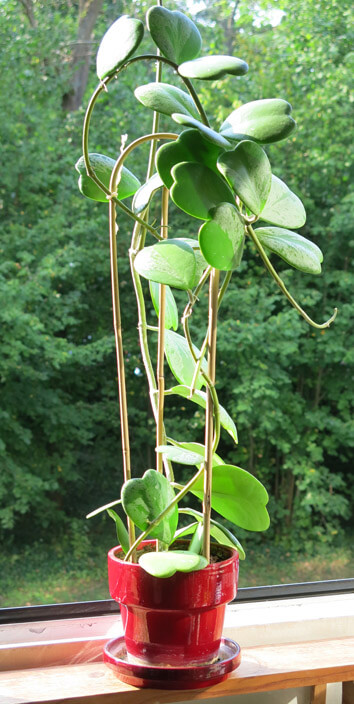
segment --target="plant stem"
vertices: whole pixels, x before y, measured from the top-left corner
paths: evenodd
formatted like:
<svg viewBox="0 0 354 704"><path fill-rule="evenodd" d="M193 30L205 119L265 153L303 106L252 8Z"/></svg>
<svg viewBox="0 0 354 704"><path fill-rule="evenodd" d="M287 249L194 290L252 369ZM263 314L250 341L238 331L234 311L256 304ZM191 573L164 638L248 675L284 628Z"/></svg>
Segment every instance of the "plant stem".
<svg viewBox="0 0 354 704"><path fill-rule="evenodd" d="M203 555L210 562L210 530L211 508L212 473L213 461L213 414L214 408L213 397L210 386L208 384L207 393L206 409L205 446L204 480L203 519ZM218 305L219 275L219 270L213 269L210 277L209 298L209 315L208 338L208 375L211 384L214 388L215 380L216 354L217 325Z"/></svg>
<svg viewBox="0 0 354 704"><path fill-rule="evenodd" d="M336 307L332 316L323 324L318 324L309 317L292 296L286 287L284 283L272 265L263 247L251 225L247 225L247 231L254 243L267 269L280 288L292 305L306 321L312 326L318 329L321 329L329 327L336 317L338 310Z"/></svg>
<svg viewBox="0 0 354 704"><path fill-rule="evenodd" d="M165 319L166 297L166 287L162 283L159 287L159 314L158 325L159 329L158 336L157 375L158 383L158 414L156 438L156 442L157 446L163 445L165 436L163 418L164 420L164 393L165 389L164 366L165 338ZM167 238L168 218L168 205L169 193L168 189L164 186L162 196L161 236L161 238ZM156 452L156 470L162 473L163 462L162 453Z"/></svg>
<svg viewBox="0 0 354 704"><path fill-rule="evenodd" d="M132 553L138 546L150 533L161 521L169 512L173 506L174 506L188 493L195 483L203 473L204 469L203 466L181 490L164 510L153 520L145 531L140 535L132 546L131 546L124 559L124 561L128 561Z"/></svg>

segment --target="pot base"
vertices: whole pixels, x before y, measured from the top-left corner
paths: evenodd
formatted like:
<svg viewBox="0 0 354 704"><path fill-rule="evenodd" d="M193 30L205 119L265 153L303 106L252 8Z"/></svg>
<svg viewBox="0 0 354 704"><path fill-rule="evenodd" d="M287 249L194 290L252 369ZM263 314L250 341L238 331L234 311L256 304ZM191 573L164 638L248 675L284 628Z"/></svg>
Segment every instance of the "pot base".
<svg viewBox="0 0 354 704"><path fill-rule="evenodd" d="M195 689L214 685L226 679L230 672L237 668L241 661L241 653L240 646L233 640L222 637L217 661L213 663L194 666L162 667L151 665L140 665L128 662L125 645L124 636L108 641L104 649L104 660L113 670L120 680L132 686L166 689Z"/></svg>

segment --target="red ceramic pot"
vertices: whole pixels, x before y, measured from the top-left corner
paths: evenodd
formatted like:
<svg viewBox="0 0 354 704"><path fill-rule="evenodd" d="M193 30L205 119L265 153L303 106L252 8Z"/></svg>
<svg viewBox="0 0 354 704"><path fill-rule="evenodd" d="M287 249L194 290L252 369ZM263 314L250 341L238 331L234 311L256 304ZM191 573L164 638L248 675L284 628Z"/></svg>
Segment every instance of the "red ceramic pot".
<svg viewBox="0 0 354 704"><path fill-rule="evenodd" d="M222 547L226 557L223 561L208 565L205 569L188 573L177 572L170 578L159 578L151 576L138 565L122 561L123 554L119 546L112 549L108 554L108 571L110 595L120 604L128 658L140 664L163 665L172 666L195 665L212 662L217 658L221 639L226 604L235 598L237 589L238 569L238 551ZM140 546L155 545L155 541L145 541Z"/></svg>

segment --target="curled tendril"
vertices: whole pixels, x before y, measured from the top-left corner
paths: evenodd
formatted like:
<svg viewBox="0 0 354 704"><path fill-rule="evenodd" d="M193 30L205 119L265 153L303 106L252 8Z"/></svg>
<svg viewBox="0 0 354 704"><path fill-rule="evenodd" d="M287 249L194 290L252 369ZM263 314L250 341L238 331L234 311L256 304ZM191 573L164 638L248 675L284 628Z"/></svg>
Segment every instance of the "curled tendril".
<svg viewBox="0 0 354 704"><path fill-rule="evenodd" d="M312 320L296 301L287 289L284 283L272 265L263 247L251 225L247 225L247 230L255 245L267 269L282 291L291 304L306 321L313 327L317 329L321 329L328 328L336 318L338 311L335 307L332 315L326 322L319 324Z"/></svg>

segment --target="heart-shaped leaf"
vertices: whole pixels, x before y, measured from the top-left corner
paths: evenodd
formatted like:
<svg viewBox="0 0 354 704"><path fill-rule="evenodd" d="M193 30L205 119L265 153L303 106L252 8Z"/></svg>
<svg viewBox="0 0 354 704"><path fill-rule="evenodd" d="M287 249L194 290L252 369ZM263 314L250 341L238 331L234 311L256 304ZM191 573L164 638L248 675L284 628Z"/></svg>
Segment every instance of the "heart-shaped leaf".
<svg viewBox="0 0 354 704"><path fill-rule="evenodd" d="M203 255L200 250L199 242L190 238L174 238L174 241L180 242L184 242L190 246L191 246L194 252L196 260L196 269L194 282L193 287L197 285L204 271L208 265Z"/></svg>
<svg viewBox="0 0 354 704"><path fill-rule="evenodd" d="M179 113L199 118L199 114L192 99L189 94L172 85L161 83L151 83L138 87L134 92L136 98L146 107L163 114L170 115L174 113Z"/></svg>
<svg viewBox="0 0 354 704"><path fill-rule="evenodd" d="M177 123L189 127L193 128L197 128L205 138L214 144L222 149L230 149L231 143L217 132L203 124L202 122L191 116L186 115L181 113L172 113L172 119Z"/></svg>
<svg viewBox="0 0 354 704"><path fill-rule="evenodd" d="M169 395L176 394L193 402L205 409L206 405L206 394L204 391L198 390L190 397L190 388L187 386L179 385L165 391L165 395ZM219 408L220 418L220 422L222 426L231 436L237 445L238 441L237 430L234 422L231 417L224 408L220 404Z"/></svg>
<svg viewBox="0 0 354 704"><path fill-rule="evenodd" d="M167 459L181 464L192 465L199 465L205 460L205 446L199 443L189 442L176 442L174 440L172 445L163 445L156 447L156 452L164 454ZM213 466L224 464L223 460L214 452L213 459Z"/></svg>
<svg viewBox="0 0 354 704"><path fill-rule="evenodd" d="M210 55L185 62L178 67L178 73L184 77L208 80L212 80L220 78L227 74L239 76L246 74L248 70L248 66L246 62L236 57L224 55Z"/></svg>
<svg viewBox="0 0 354 704"><path fill-rule="evenodd" d="M169 329L172 328L176 331L178 328L178 311L176 303L172 292L169 286L165 286L165 328ZM151 298L157 315L159 318L159 289L160 285L152 281L149 282L150 292Z"/></svg>
<svg viewBox="0 0 354 704"><path fill-rule="evenodd" d="M218 155L219 156L221 149L210 141L204 138L200 131L196 129L188 129L183 131L175 142L170 142L163 145L159 148L156 157L156 167L158 172L166 187L170 189L173 183L173 179L171 175L171 170L176 164L184 162L197 162L217 171L216 163Z"/></svg>
<svg viewBox="0 0 354 704"><path fill-rule="evenodd" d="M171 197L174 202L180 209L197 218L207 220L211 217L210 213L211 209L223 202L234 203L234 197L227 183L218 174L202 164L186 162L181 164L177 164L172 170L172 175L174 183L171 189Z"/></svg>
<svg viewBox="0 0 354 704"><path fill-rule="evenodd" d="M194 285L196 269L196 262L194 252L190 246L183 242L178 242L172 239L162 241L145 248L139 252L135 260L135 269L143 277L161 284L166 284L184 290L191 289Z"/></svg>
<svg viewBox="0 0 354 704"><path fill-rule="evenodd" d="M154 6L147 12L147 24L154 41L164 56L177 64L187 61L196 57L200 52L202 40L199 31L194 23L185 15L178 11L170 11L160 6Z"/></svg>
<svg viewBox="0 0 354 704"><path fill-rule="evenodd" d="M125 554L129 551L129 535L127 530L122 520L118 514L112 509L106 509L109 516L114 520L116 527L117 538L120 545L122 549Z"/></svg>
<svg viewBox="0 0 354 704"><path fill-rule="evenodd" d="M98 50L96 62L97 74L101 80L110 75L132 55L140 44L144 34L144 24L139 20L123 15L112 24L103 37Z"/></svg>
<svg viewBox="0 0 354 704"><path fill-rule="evenodd" d="M266 507L268 500L268 495L262 484L250 473L238 467L230 465L221 465L213 468L212 508L228 520L244 529L254 531L262 531L267 529L269 525L269 517ZM200 477L190 491L202 500L203 496L203 477Z"/></svg>
<svg viewBox="0 0 354 704"><path fill-rule="evenodd" d="M283 181L272 174L272 180L270 192L265 205L260 215L261 219L274 225L283 226L291 228L298 228L304 226L306 219L306 214L305 209L301 201L288 187Z"/></svg>
<svg viewBox="0 0 354 704"><path fill-rule="evenodd" d="M149 469L144 474L142 478L136 479L131 479L124 483L121 494L123 507L125 511L137 527L143 531L147 529L152 522L164 511L175 497L174 491L166 477L155 470ZM171 542L177 527L178 519L178 510L176 504L151 532L149 537L158 539L167 544Z"/></svg>
<svg viewBox="0 0 354 704"><path fill-rule="evenodd" d="M199 242L201 251L208 264L217 269L228 271L235 269L239 266L242 257L245 233L244 225L235 206L228 203L222 203L210 211L212 216L212 219L203 224L199 231Z"/></svg>
<svg viewBox="0 0 354 704"><path fill-rule="evenodd" d="M149 204L154 194L164 185L162 180L159 175L160 174L155 173L150 179L137 190L134 196L132 204L132 209L134 213L139 214L144 211Z"/></svg>
<svg viewBox="0 0 354 704"><path fill-rule="evenodd" d="M106 195L87 174L84 159L82 156L78 161L75 166L80 175L79 182L79 188L81 193L85 196L96 201L108 203ZM96 153L90 153L89 156L91 165L97 177L108 189L113 168L115 164L115 160L107 156ZM123 166L117 192L118 198L122 200L134 194L140 186L139 180L127 169Z"/></svg>
<svg viewBox="0 0 354 704"><path fill-rule="evenodd" d="M193 378L195 367L195 363L188 346L186 339L182 336L170 330L165 330L165 352L167 361L173 374L179 383L189 386ZM196 388L199 389L205 384L205 381L199 372L196 382ZM200 351L193 344L193 348L197 358L199 357ZM207 362L203 359L202 368L207 373Z"/></svg>
<svg viewBox="0 0 354 704"><path fill-rule="evenodd" d="M222 154L218 159L217 165L219 169L223 174L241 200L255 215L259 215L265 204L269 194L271 185L271 167L267 156L263 149L256 143L246 140L239 143L234 150Z"/></svg>
<svg viewBox="0 0 354 704"><path fill-rule="evenodd" d="M220 129L220 133L228 139L235 140L251 139L264 144L276 142L286 138L292 132L296 125L291 115L291 105L287 102L281 99L264 99L250 102L234 110L224 122Z"/></svg>
<svg viewBox="0 0 354 704"><path fill-rule="evenodd" d="M205 568L208 563L204 557L188 551L172 550L173 551L152 552L143 554L139 559L139 565L152 576L160 578L167 578L172 576L177 572L183 572L187 573Z"/></svg>
<svg viewBox="0 0 354 704"><path fill-rule="evenodd" d="M290 265L306 273L321 274L321 263L324 259L321 251L317 245L300 235L284 228L270 227L257 228L255 231L262 245L263 245L286 261Z"/></svg>
<svg viewBox="0 0 354 704"><path fill-rule="evenodd" d="M211 523L210 530L211 536L219 543L238 550L240 560L245 559L245 552L241 544L233 533L223 525L212 518L210 522ZM179 509L179 513L189 515L195 518L197 522L176 531L174 541L187 535L194 532L197 525L203 521L203 514L193 509L188 508Z"/></svg>

